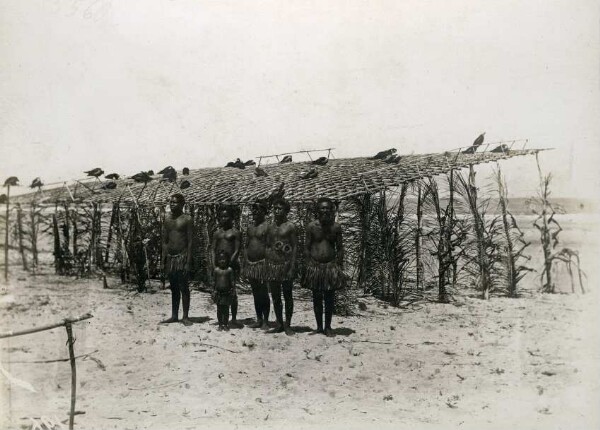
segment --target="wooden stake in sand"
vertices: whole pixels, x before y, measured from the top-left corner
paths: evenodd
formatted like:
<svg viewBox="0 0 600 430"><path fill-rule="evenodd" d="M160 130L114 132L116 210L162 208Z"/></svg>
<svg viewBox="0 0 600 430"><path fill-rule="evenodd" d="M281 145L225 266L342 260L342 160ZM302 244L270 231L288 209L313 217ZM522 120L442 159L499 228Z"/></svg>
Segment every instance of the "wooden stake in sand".
<svg viewBox="0 0 600 430"><path fill-rule="evenodd" d="M67 332L69 353L69 359L71 366L71 396L70 409L69 430L73 430L74 423L76 396L76 364L73 343L74 345L74 340L72 330L72 324L84 320L94 317L89 313L87 313L77 318L65 318L62 322L16 332L11 331L0 334L0 339L4 338L24 335L52 329L63 326L65 326Z"/></svg>
<svg viewBox="0 0 600 430"><path fill-rule="evenodd" d="M4 251L5 257L4 261L5 265L5 281L8 282L8 259L9 237L9 210L10 188L10 184L7 184L6 205L5 229L5 236Z"/></svg>

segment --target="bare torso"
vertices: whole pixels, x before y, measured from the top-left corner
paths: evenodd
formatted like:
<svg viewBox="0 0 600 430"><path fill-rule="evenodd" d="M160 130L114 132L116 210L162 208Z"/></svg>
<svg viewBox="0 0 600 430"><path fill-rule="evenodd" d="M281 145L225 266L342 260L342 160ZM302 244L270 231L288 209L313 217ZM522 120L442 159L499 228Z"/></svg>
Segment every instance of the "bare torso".
<svg viewBox="0 0 600 430"><path fill-rule="evenodd" d="M263 260L266 256L267 236L269 226L267 222L263 222L257 226L253 225L248 228L247 235L247 239L246 254L249 261L252 262Z"/></svg>
<svg viewBox="0 0 600 430"><path fill-rule="evenodd" d="M267 236L267 248L266 253L268 258L272 261L276 263L293 262L295 255L295 247L297 246L296 233L296 227L292 222L288 221L279 224L273 223L269 224Z"/></svg>
<svg viewBox="0 0 600 430"><path fill-rule="evenodd" d="M240 235L236 229L232 228L225 230L219 228L214 234L214 255L218 255L219 251L224 251L230 258L232 262L237 260L238 242Z"/></svg>
<svg viewBox="0 0 600 430"><path fill-rule="evenodd" d="M185 213L175 217L171 214L166 217L164 226L166 237L166 245L167 253L171 255L176 255L187 251L188 247L188 228L191 222L191 217Z"/></svg>
<svg viewBox="0 0 600 430"><path fill-rule="evenodd" d="M338 223L334 223L330 226L323 226L317 221L315 221L310 223L307 229L308 252L311 259L320 263L327 263L336 260L337 254L336 244L341 234L341 228Z"/></svg>
<svg viewBox="0 0 600 430"><path fill-rule="evenodd" d="M225 292L232 290L234 286L233 279L233 271L231 268L223 269L217 267L214 271L214 275L215 289L216 291Z"/></svg>

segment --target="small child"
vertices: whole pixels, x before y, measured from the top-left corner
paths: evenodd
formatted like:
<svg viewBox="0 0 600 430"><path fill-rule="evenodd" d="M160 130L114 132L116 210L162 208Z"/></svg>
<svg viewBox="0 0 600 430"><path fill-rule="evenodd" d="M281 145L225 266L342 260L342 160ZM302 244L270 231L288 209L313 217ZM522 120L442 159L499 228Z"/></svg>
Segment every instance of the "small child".
<svg viewBox="0 0 600 430"><path fill-rule="evenodd" d="M216 266L214 270L214 279L215 283L214 292L214 300L217 306L218 331L229 330L229 309L235 294L235 276L234 271L229 265L229 255L224 251L220 251L217 256Z"/></svg>

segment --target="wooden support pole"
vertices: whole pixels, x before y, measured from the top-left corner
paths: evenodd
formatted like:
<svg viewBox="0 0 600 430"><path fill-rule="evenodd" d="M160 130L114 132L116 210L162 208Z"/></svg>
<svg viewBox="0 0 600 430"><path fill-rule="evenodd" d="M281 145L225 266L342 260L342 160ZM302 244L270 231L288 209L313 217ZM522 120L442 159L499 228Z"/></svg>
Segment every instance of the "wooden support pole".
<svg viewBox="0 0 600 430"><path fill-rule="evenodd" d="M19 246L19 250L21 257L24 270L28 270L28 266L25 252L25 248L23 242L23 231L22 212L22 208L18 202L16 206L17 210L17 231Z"/></svg>
<svg viewBox="0 0 600 430"><path fill-rule="evenodd" d="M4 246L5 274L4 272L5 281L8 282L8 259L9 237L9 214L10 192L10 184L8 184L7 187L6 213L5 222L5 241Z"/></svg>
<svg viewBox="0 0 600 430"><path fill-rule="evenodd" d="M74 426L74 421L76 398L76 366L74 350L74 341L72 331L72 323L68 322L64 324L65 326L68 338L68 342L69 356L71 368L71 396L70 409L69 426L69 430L73 430Z"/></svg>

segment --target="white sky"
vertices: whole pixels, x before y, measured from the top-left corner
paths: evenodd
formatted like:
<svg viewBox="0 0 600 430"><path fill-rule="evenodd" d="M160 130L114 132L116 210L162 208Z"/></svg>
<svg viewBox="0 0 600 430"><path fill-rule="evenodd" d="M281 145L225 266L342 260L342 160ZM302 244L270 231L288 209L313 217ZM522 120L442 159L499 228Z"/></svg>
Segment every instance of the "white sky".
<svg viewBox="0 0 600 430"><path fill-rule="evenodd" d="M600 8L595 0L417 1L237 0L0 0L0 180L16 174L26 186L38 175L46 182L83 177L82 171L98 166L109 172L130 174L149 169L218 166L236 158L249 159L258 155L335 146L336 157L368 155L395 146L400 153L442 151L469 144L484 130L488 141L529 137L531 147L553 147L557 150L542 155L543 167L555 173L554 195L596 197L600 188ZM503 162L512 195L529 195L535 187L536 172L533 156Z"/></svg>

